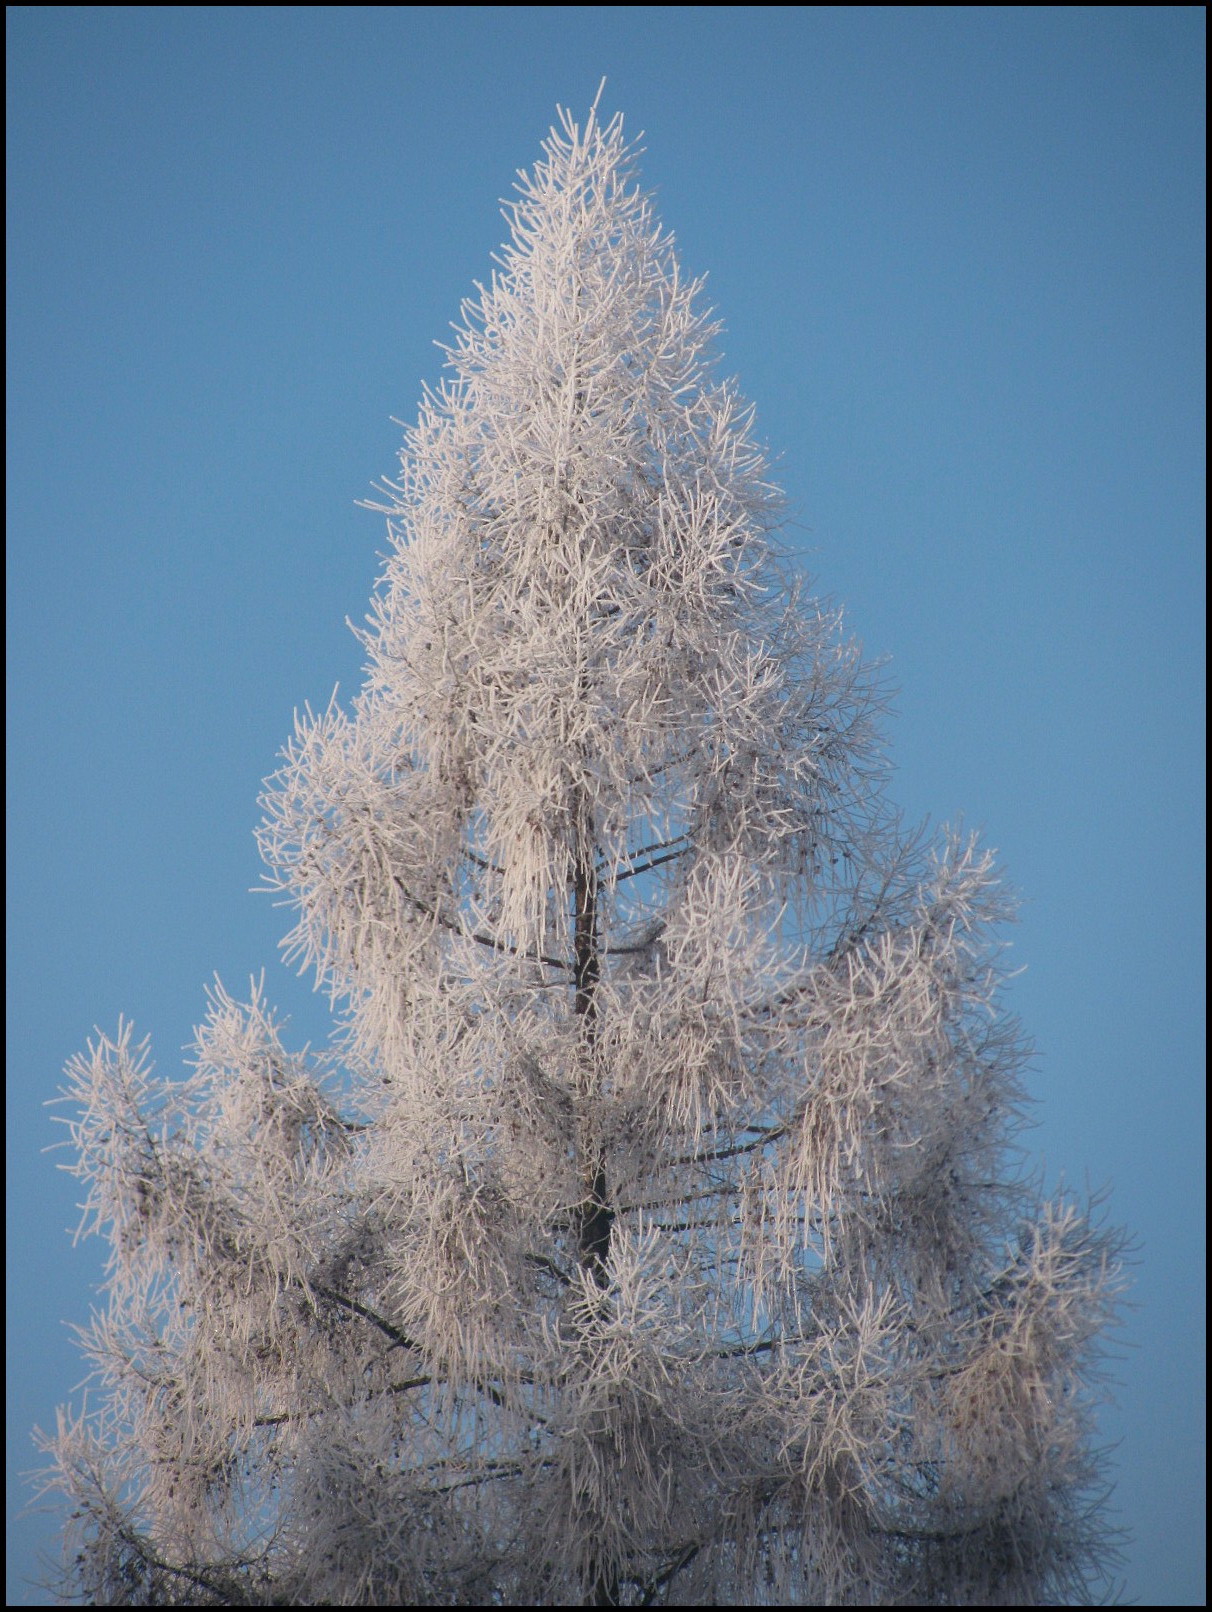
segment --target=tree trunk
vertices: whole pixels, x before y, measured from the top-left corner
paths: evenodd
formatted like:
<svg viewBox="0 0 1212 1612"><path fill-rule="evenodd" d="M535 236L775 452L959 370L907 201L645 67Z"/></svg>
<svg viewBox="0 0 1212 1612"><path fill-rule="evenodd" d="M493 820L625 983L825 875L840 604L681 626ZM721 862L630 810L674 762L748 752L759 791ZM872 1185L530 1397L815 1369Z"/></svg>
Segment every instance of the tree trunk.
<svg viewBox="0 0 1212 1612"><path fill-rule="evenodd" d="M601 975L597 930L597 880L593 862L591 837L584 837L573 877L574 921L574 1011L580 1024L586 1086L592 1087L594 1074L592 1066L597 1029L596 988ZM608 1286L607 1268L615 1212L609 1207L605 1151L590 1137L584 1137L581 1168L584 1196L577 1215L578 1260L603 1296ZM619 1586L616 1572L599 1564L588 1585L587 1605L608 1607L619 1605Z"/></svg>

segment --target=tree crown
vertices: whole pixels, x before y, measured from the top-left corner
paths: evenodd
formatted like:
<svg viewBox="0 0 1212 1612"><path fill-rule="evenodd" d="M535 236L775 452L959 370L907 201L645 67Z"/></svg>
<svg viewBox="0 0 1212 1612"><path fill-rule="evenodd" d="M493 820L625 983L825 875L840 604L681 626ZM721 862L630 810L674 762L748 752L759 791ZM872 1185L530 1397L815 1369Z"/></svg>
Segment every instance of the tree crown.
<svg viewBox="0 0 1212 1612"><path fill-rule="evenodd" d="M774 536L780 506L746 406L711 363L716 326L635 182L621 122L565 116L518 187L497 274L469 302L381 502L393 541L365 631L367 682L351 708L304 715L267 790L261 841L272 884L298 911L286 948L331 990L339 1024L330 1055L292 1054L259 990L242 1006L217 987L186 1081L160 1082L127 1026L69 1066L87 1222L112 1240L107 1309L84 1336L101 1387L97 1410L64 1418L52 1449L81 1541L73 1582L100 1601L676 1604L707 1601L1012 1602L1084 1593L1103 1559L1091 1450L1092 1362L1117 1289L1116 1244L1072 1203L1041 1204L1013 1159L1024 1043L1000 1002L996 923L1008 913L989 855L958 835L929 851L886 804L878 680L791 575Z"/></svg>

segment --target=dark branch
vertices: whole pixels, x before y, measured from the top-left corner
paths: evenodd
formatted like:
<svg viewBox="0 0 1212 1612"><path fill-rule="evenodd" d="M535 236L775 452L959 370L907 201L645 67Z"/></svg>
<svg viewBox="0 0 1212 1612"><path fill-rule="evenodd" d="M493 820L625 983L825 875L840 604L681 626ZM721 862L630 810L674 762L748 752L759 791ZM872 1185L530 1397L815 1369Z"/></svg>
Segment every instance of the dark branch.
<svg viewBox="0 0 1212 1612"><path fill-rule="evenodd" d="M565 960L540 953L528 953L509 943L478 931L469 930L456 921L446 917L433 906L412 893L397 876L393 876L393 881L404 896L417 910L460 938L472 941L493 950L565 970L570 966Z"/></svg>
<svg viewBox="0 0 1212 1612"><path fill-rule="evenodd" d="M729 1145L705 1152L687 1155L667 1161L669 1166L686 1166L723 1160L743 1155L764 1147L787 1133L788 1127L785 1123L767 1128L749 1127L745 1129L761 1132L753 1140Z"/></svg>
<svg viewBox="0 0 1212 1612"><path fill-rule="evenodd" d="M640 875L686 855L695 847L688 845L654 858L643 864L630 866L627 870L616 875L611 880L611 884L618 884L632 877Z"/></svg>
<svg viewBox="0 0 1212 1612"><path fill-rule="evenodd" d="M651 1606L659 1592L682 1570L697 1556L701 1549L701 1542L696 1542L685 1547L675 1559L665 1568L648 1580L646 1585L639 1586L643 1591L642 1606Z"/></svg>
<svg viewBox="0 0 1212 1612"><path fill-rule="evenodd" d="M383 1317L363 1304L319 1283L310 1282L311 1291L330 1302L366 1320L376 1327L398 1347L419 1351L420 1346Z"/></svg>
<svg viewBox="0 0 1212 1612"><path fill-rule="evenodd" d="M262 1428L280 1426L299 1419L311 1419L322 1416L332 1407L325 1406L302 1412L287 1412L257 1417L253 1423L254 1428ZM369 1397L378 1397L378 1394L398 1395L416 1388L430 1385L434 1380L429 1374L389 1384ZM341 1408L350 1408L352 1401Z"/></svg>

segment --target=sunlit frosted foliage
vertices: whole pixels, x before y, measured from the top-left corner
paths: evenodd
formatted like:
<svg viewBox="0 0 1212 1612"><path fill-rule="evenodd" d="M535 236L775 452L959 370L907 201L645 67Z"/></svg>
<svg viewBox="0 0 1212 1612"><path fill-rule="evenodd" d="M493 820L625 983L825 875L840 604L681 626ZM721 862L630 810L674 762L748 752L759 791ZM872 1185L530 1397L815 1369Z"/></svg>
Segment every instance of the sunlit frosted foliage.
<svg viewBox="0 0 1212 1612"><path fill-rule="evenodd" d="M160 1083L127 1026L69 1067L86 1222L113 1243L105 1307L82 1333L95 1386L47 1444L71 1500L70 1584L96 1603L367 1604L1033 1603L1097 1593L1107 1558L1091 1445L1097 1344L1118 1292L1116 1244L1070 1203L1040 1204L1013 1153L1024 1046L1000 1005L995 924L1009 915L988 854L959 836L931 848L903 832L884 795L879 688L835 620L801 595L774 542L779 506L745 405L711 365L714 324L633 178L621 123L564 119L518 187L497 275L469 303L383 497L392 545L364 636L368 680L352 707L303 717L267 792L261 842L273 888L296 909L287 955L314 969L339 1015L332 1050L321 1060L288 1052L259 990L242 1006L216 988L187 1080Z"/></svg>

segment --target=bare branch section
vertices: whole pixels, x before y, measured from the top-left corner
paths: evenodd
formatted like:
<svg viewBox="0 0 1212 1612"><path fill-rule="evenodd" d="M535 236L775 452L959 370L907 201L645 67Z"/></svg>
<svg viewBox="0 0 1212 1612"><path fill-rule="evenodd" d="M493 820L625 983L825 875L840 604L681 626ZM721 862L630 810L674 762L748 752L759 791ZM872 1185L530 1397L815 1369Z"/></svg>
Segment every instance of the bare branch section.
<svg viewBox="0 0 1212 1612"><path fill-rule="evenodd" d="M1014 1162L1024 1044L1000 1003L996 926L1008 916L990 857L970 841L906 838L884 792L881 689L776 551L779 506L747 407L712 365L713 324L634 178L622 125L592 112L583 125L564 115L518 190L498 273L469 302L383 497L392 543L364 636L369 678L351 708L304 715L267 790L261 842L271 884L296 910L287 956L314 968L340 1016L330 1055L291 1053L259 991L241 1005L217 987L186 1079L162 1082L126 1026L69 1066L70 1125L85 1221L112 1244L105 1306L81 1336L94 1373L87 1406L48 1437L49 1483L68 1497L67 1592L98 1604L1035 1604L1097 1597L1108 1558L1094 1437L1099 1348L1119 1288L1118 1243L1078 1204L1041 1202Z"/></svg>

